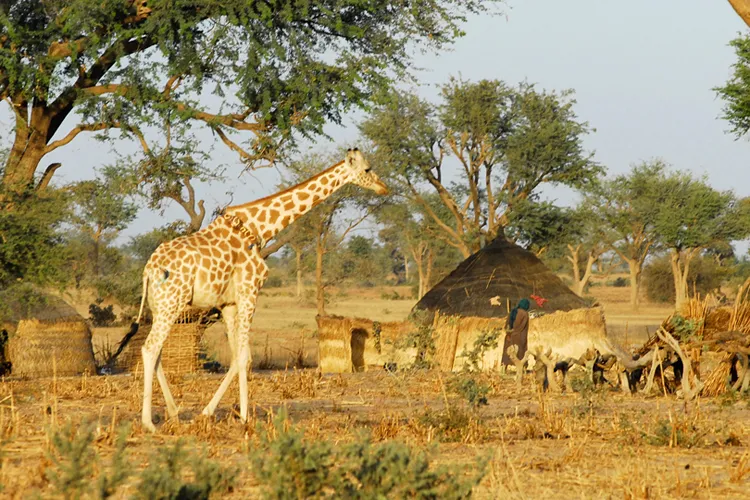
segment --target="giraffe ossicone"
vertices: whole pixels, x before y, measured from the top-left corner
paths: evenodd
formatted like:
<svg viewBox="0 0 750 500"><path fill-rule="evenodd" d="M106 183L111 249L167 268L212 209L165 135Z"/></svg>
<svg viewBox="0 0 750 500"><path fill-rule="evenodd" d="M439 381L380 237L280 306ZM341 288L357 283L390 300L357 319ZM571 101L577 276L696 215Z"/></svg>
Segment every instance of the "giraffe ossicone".
<svg viewBox="0 0 750 500"><path fill-rule="evenodd" d="M164 396L169 418L177 418L178 410L171 393L161 363L161 350L172 326L186 307L209 309L217 306L222 310L232 357L229 369L212 399L203 410L203 415L212 415L234 377L239 375L240 418L247 422L248 407L247 372L251 362L249 333L259 291L268 276L268 268L260 253L261 248L280 231L345 185L351 183L383 195L389 190L373 171L360 151L356 148L347 150L345 159L304 182L281 192L247 204L228 207L223 214L202 230L164 243L151 255L143 273L143 296L137 321L131 331L120 344L118 354L136 332L147 300L153 316L152 328L142 348L144 379L142 425L151 432L155 431L152 419L152 401L154 372Z"/></svg>

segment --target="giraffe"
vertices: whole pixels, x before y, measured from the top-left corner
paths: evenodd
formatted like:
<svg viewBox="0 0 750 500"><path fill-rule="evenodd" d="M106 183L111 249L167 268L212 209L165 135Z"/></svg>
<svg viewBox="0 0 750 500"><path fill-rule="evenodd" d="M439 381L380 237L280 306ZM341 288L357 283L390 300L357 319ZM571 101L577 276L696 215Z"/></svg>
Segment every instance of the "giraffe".
<svg viewBox="0 0 750 500"><path fill-rule="evenodd" d="M204 309L217 307L221 309L227 332L232 358L229 369L215 394L202 413L211 416L234 377L239 375L240 418L247 422L248 410L247 371L250 364L249 332L259 291L268 276L268 268L259 250L281 230L346 184L352 183L382 195L388 194L388 188L371 169L368 162L358 149L348 149L344 160L303 182L279 193L246 204L228 207L223 214L202 230L161 244L150 257L143 272L143 295L138 317L131 330L121 343L119 351L136 332L147 300L153 315L152 328L142 348L144 379L142 422L145 429L155 433L151 410L154 372L164 396L169 418L177 418L178 409L170 390L161 363L161 350L172 326L186 306Z"/></svg>

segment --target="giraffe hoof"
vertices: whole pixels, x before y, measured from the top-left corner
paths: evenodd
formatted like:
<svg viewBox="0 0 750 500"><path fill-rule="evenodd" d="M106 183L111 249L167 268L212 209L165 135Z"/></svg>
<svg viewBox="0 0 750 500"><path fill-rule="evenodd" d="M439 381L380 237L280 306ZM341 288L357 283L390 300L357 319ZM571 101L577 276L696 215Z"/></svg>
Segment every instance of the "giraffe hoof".
<svg viewBox="0 0 750 500"><path fill-rule="evenodd" d="M212 416L214 412L214 410L207 406L202 410L201 414L205 416Z"/></svg>
<svg viewBox="0 0 750 500"><path fill-rule="evenodd" d="M154 425L151 421L142 421L143 428L152 434L156 432L156 429Z"/></svg>

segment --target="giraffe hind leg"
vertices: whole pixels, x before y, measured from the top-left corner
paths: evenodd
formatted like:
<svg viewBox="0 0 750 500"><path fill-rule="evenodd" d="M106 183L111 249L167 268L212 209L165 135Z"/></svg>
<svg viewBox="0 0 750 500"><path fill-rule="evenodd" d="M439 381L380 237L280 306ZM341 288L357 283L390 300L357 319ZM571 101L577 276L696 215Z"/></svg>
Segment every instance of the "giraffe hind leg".
<svg viewBox="0 0 750 500"><path fill-rule="evenodd" d="M168 335L172 325L177 318L180 310L167 314L163 314L154 319L152 328L142 348L142 352L144 375L144 384L142 414L142 423L145 429L151 432L155 432L155 427L152 420L152 410L153 380L163 345ZM166 383L166 377L164 377L164 384L167 388L165 395L168 407L170 398L174 406L174 403ZM166 398L169 393L169 399Z"/></svg>
<svg viewBox="0 0 750 500"><path fill-rule="evenodd" d="M178 408L175 402L172 394L170 390L162 364L162 352L160 352L157 359L156 370L156 376L166 403L167 413L170 419L178 420Z"/></svg>
<svg viewBox="0 0 750 500"><path fill-rule="evenodd" d="M218 389L207 406L203 409L202 414L209 416L213 415L216 408L231 383L238 372L237 367L236 323L237 305L228 305L222 311L222 317L225 324L226 331L232 357L229 369L222 381Z"/></svg>

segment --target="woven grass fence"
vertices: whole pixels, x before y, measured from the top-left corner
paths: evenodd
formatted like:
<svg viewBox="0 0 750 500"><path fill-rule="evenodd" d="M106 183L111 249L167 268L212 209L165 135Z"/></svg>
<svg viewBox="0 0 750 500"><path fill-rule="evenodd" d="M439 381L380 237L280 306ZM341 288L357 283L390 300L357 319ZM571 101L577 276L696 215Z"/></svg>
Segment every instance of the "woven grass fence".
<svg viewBox="0 0 750 500"><path fill-rule="evenodd" d="M338 373L382 368L385 363L409 364L416 358L416 349L399 348L399 342L419 328L410 321L381 323L366 319L335 316L318 316L319 351L319 366L323 372ZM591 346L607 354L617 349L607 336L603 313L599 307L565 312L561 311L530 319L529 329L529 349L538 345L552 348L553 352L564 356L579 357ZM430 357L433 364L444 371L461 370L466 362L467 352L475 348L476 341L484 333L497 331L497 347L484 349L481 355L481 368L487 370L500 368L502 348L505 336L505 318L490 318L446 316L436 313L432 322L431 329L435 350Z"/></svg>
<svg viewBox="0 0 750 500"><path fill-rule="evenodd" d="M163 369L168 373L180 375L194 373L202 367L199 358L201 348L201 339L208 325L201 324L201 316L196 316L192 311L184 314L172 327L162 349L161 360ZM151 330L152 325L141 325L137 333L131 340L118 359L117 366L123 370L133 372L143 372L141 349Z"/></svg>
<svg viewBox="0 0 750 500"><path fill-rule="evenodd" d="M330 315L332 316L317 316L319 343L319 356L318 365L323 373L342 373L364 371L375 369L383 369L385 363L407 364L413 360L416 353L414 349L397 349L398 341L406 337L414 328L410 322L378 322L361 318L352 318Z"/></svg>
<svg viewBox="0 0 750 500"><path fill-rule="evenodd" d="M46 322L35 320L22 320L8 342L6 354L12 365L12 375L17 376L35 377L64 376L74 376L87 372L94 375L96 371L91 335L88 325L83 321Z"/></svg>

